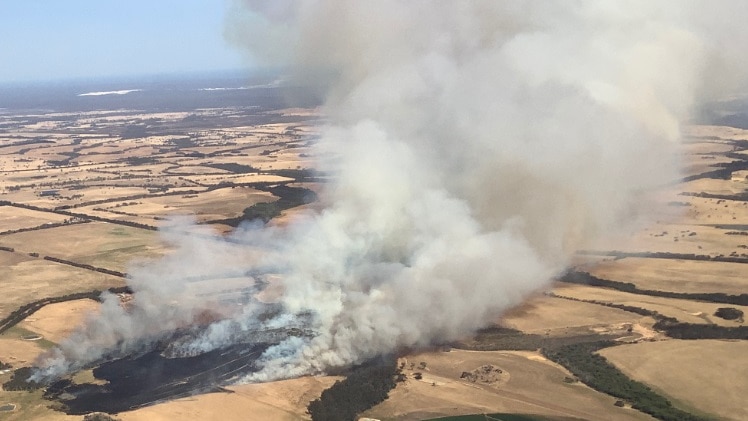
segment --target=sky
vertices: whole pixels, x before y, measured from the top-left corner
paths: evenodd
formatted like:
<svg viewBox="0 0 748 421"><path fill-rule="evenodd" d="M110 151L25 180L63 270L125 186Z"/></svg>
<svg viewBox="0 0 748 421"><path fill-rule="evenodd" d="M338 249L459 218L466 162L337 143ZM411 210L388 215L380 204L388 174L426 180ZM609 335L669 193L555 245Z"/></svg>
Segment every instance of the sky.
<svg viewBox="0 0 748 421"><path fill-rule="evenodd" d="M137 0L115 1L89 0L0 0L0 83L7 82L146 75L240 69L247 66L247 61L240 52L223 40L224 21L228 8L227 0Z"/></svg>

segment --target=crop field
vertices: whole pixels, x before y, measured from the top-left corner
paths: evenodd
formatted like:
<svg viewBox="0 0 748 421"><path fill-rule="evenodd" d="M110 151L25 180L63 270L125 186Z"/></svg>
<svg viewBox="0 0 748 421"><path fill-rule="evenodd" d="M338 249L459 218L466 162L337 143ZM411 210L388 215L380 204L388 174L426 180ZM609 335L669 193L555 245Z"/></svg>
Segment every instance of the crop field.
<svg viewBox="0 0 748 421"><path fill-rule="evenodd" d="M568 382L570 374L563 368L549 361L536 352L520 351L469 351L454 349L449 352L435 352L410 355L402 361L407 380L396 387L390 394L390 398L363 415L384 420L412 421L434 418L440 415L456 415L500 412L593 420L601 413L605 413L608 420L648 420L652 418L631 409L614 406L615 399L595 391L578 382Z"/></svg>
<svg viewBox="0 0 748 421"><path fill-rule="evenodd" d="M241 222L245 210L256 204L279 200L266 187L281 185L314 186L314 182L277 174L273 171L306 169L310 164L308 143L316 134L310 125L318 116L314 109L288 110L272 105L242 108L204 109L189 112L105 111L77 112L3 113L0 140L0 273L3 280L3 293L0 299L0 317L7 318L29 306L30 310L9 322L0 335L0 361L16 368L31 366L39 355L61 341L98 311L99 303L91 299L66 299L70 295L124 287L126 274L133 267L172 252L157 231L173 217L185 215L219 233L233 229L221 221ZM258 385L237 386L232 394L212 394L143 409L127 414L124 419L174 419L173 411L190 402L215 400L230 413L237 408L265 415L270 419L297 419L309 402L335 378L304 378L266 386ZM41 392L0 391L0 404L14 405L13 409L0 415L3 420L80 420L50 409L50 402L41 398ZM282 405L277 393L300 396ZM12 372L0 370L0 382L9 381ZM197 408L193 414L201 419L213 419ZM205 290L198 281L193 286L201 295Z"/></svg>
<svg viewBox="0 0 748 421"><path fill-rule="evenodd" d="M433 350L399 350L402 379L382 402L360 415L387 421L454 420L651 420L655 418L633 408L635 403L592 389L566 366L546 359L542 350L602 340L625 344L597 351L625 375L647 385L681 409L697 415L739 420L748 417L743 407L745 340L672 340L658 322L665 318L721 330L746 327L744 318L725 319L714 314L724 306L745 313L748 279L748 202L745 196L748 161L748 131L724 127L692 126L682 147L686 178L651 194L660 206L634 229L598 240L576 254L571 268L611 282L609 286L555 282L495 320L495 326L452 344L436 344ZM0 333L0 361L15 368L30 367L39 355L61 341L100 308L94 297L66 296L116 288L125 307L129 297L125 286L128 273L141 263L173 253L172 246L157 232L175 216L190 216L198 226L223 235L253 217L282 229L297 211L323 208L309 192L321 192L327 179L314 146L321 117L316 107L285 109L276 102L254 107L199 108L186 111L134 110L3 114L0 141L0 273L3 284L0 318L21 314ZM227 421L245 419L308 420L307 405L342 377L318 375L269 383L228 386L217 392L155 402L116 415L124 421L194 419ZM29 392L0 390L0 404L16 405L0 415L3 420L81 420L52 409L40 390ZM208 280L194 279L186 293L222 295L225 291L211 291ZM269 301L283 290L273 279L261 299ZM82 383L103 382L86 369L73 378ZM226 284L237 290L247 287L239 278ZM10 381L13 371L0 371L0 382ZM225 259L245 259L240 252ZM35 303L39 305L28 312L19 311ZM687 294L671 298L661 293Z"/></svg>
<svg viewBox="0 0 748 421"><path fill-rule="evenodd" d="M745 356L748 351L748 341L738 341L698 340L694 341L670 340L654 342L633 344L605 349L599 352L625 373L635 379L651 385L672 399L705 414L714 414L727 419L748 419L748 409L744 404L744 391L748 389L748 360Z"/></svg>

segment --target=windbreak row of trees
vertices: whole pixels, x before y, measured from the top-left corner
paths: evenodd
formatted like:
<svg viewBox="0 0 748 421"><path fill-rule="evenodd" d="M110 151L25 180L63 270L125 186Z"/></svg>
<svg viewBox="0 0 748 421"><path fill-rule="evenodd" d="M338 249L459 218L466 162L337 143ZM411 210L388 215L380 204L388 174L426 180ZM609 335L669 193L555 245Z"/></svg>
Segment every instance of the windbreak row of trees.
<svg viewBox="0 0 748 421"><path fill-rule="evenodd" d="M611 364L602 356L596 353L599 349L617 345L614 341L601 341L600 342L582 343L555 348L543 349L542 352L545 357L563 366L575 375L578 379L594 389L629 402L633 408L651 415L659 420L668 421L708 421L708 420L673 407L670 401L655 392L644 384L630 379Z"/></svg>
<svg viewBox="0 0 748 421"><path fill-rule="evenodd" d="M90 299L99 301L102 291L98 290L69 294L61 296L45 298L23 305L14 311L8 316L0 320L0 333L4 332L48 304L57 303L81 299ZM112 293L131 293L130 287L121 287L117 288L111 288L107 290Z"/></svg>
<svg viewBox="0 0 748 421"><path fill-rule="evenodd" d="M617 258L650 258L667 259L684 260L707 261L718 262L741 263L745 264L748 263L748 258L736 256L726 256L722 255L714 256L690 253L653 252L626 252L614 250L610 251L581 250L576 253L584 255L596 255L609 256Z"/></svg>
<svg viewBox="0 0 748 421"><path fill-rule="evenodd" d="M614 289L620 291L636 294L668 298L693 300L724 304L743 305L748 305L748 294L744 294L734 295L722 293L691 293L664 291L645 289L638 288L634 283L609 280L596 277L587 272L575 271L570 271L557 280L562 282Z"/></svg>
<svg viewBox="0 0 748 421"><path fill-rule="evenodd" d="M93 271L119 277L125 278L126 274L122 272L105 268L97 267L89 264L85 264L63 259L50 256L44 256L43 260L46 260L79 268Z"/></svg>
<svg viewBox="0 0 748 421"><path fill-rule="evenodd" d="M693 340L698 339L733 339L748 340L748 326L723 326L711 324L701 324L680 322L677 318L665 316L655 311L639 307L594 300L587 300L557 295L554 296L570 300L600 305L607 307L614 308L645 316L653 317L657 322L653 325L654 329L664 333L672 338Z"/></svg>

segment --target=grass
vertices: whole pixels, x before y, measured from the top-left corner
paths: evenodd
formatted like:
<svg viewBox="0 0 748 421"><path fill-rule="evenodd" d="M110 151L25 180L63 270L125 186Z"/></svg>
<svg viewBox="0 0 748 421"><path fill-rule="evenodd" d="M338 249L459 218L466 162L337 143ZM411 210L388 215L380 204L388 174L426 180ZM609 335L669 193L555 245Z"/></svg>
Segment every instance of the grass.
<svg viewBox="0 0 748 421"><path fill-rule="evenodd" d="M556 420L559 418L550 418L542 416L533 415L502 413L495 413L493 414L479 414L456 416L452 416L432 419L427 421L549 421Z"/></svg>
<svg viewBox="0 0 748 421"><path fill-rule="evenodd" d="M116 227L112 229L109 232L110 235L121 236L131 236L131 233L127 232L124 228L120 227Z"/></svg>
<svg viewBox="0 0 748 421"><path fill-rule="evenodd" d="M2 391L2 395L3 403L7 403L17 405L14 411L3 414L0 418L10 420L29 420L42 418L56 412L48 407L50 402L43 398L43 389L32 391Z"/></svg>
<svg viewBox="0 0 748 421"><path fill-rule="evenodd" d="M147 245L143 244L137 244L129 246L116 246L112 248L107 249L103 248L95 255L96 259L94 260L102 260L107 261L110 256L118 256L123 254L128 255L143 252L148 250Z"/></svg>
<svg viewBox="0 0 748 421"><path fill-rule="evenodd" d="M42 336L37 333L27 329L21 327L16 325L12 327L3 333L2 336L8 337L20 340L24 340L23 337L32 336ZM32 341L36 344L41 348L46 350L54 347L57 344L42 337L41 339Z"/></svg>

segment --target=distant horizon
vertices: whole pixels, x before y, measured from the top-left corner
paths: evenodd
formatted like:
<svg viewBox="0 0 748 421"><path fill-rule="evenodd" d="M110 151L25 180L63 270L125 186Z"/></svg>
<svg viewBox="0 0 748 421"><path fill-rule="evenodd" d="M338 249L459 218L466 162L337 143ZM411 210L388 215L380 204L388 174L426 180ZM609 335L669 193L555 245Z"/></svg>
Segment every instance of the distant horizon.
<svg viewBox="0 0 748 421"><path fill-rule="evenodd" d="M57 78L41 79L7 80L0 80L0 86L9 87L13 86L56 85L68 85L94 83L123 82L131 81L150 82L158 80L181 79L197 79L205 77L243 77L250 78L260 76L266 76L273 73L282 73L282 69L275 69L254 67L252 68L232 68L220 69L172 71L135 73L125 74L74 76L62 76Z"/></svg>
<svg viewBox="0 0 748 421"><path fill-rule="evenodd" d="M42 112L72 112L108 109L174 110L181 111L202 108L253 106L272 97L282 102L283 93L293 92L295 97L313 98L306 94L299 94L305 90L300 86L288 86L282 72L277 69L255 69L251 71L237 70L162 73L155 75L127 75L115 77L77 78L52 81L18 82L0 83L0 110L36 110ZM308 104L314 99L305 99L301 103Z"/></svg>

